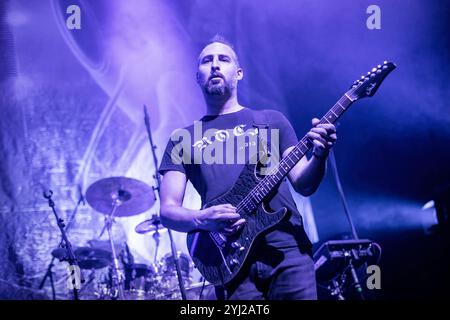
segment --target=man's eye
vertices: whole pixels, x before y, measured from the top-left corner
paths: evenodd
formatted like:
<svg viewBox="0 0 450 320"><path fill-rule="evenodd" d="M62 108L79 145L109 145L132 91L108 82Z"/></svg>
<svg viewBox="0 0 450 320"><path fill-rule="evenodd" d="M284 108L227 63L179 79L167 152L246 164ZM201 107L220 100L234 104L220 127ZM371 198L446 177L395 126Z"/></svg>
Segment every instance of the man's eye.
<svg viewBox="0 0 450 320"><path fill-rule="evenodd" d="M204 58L202 61L202 63L207 63L211 61L211 58Z"/></svg>
<svg viewBox="0 0 450 320"><path fill-rule="evenodd" d="M232 60L228 57L224 56L219 59L222 61L230 62Z"/></svg>

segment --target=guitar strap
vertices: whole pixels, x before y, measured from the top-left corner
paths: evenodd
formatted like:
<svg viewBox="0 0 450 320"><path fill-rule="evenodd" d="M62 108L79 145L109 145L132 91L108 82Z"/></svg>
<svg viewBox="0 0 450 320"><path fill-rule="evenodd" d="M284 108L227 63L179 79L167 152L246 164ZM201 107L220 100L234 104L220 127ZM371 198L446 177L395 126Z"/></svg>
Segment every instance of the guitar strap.
<svg viewBox="0 0 450 320"><path fill-rule="evenodd" d="M258 129L258 136L259 150L263 150L265 154L270 157L271 155L271 134L269 128L269 123L267 115L263 111L253 110L253 127ZM266 142L264 138L265 137L262 137L260 133L262 129L266 130Z"/></svg>

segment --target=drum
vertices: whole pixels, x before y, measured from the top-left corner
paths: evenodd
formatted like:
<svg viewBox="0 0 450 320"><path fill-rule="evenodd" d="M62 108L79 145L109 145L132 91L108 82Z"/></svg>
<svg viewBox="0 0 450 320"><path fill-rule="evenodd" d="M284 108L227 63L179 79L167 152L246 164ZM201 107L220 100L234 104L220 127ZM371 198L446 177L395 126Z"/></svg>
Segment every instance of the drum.
<svg viewBox="0 0 450 320"><path fill-rule="evenodd" d="M111 290L111 273L109 268L100 268L102 269L83 270L85 269L80 270L85 281L78 292L78 296L80 300L111 300L113 296Z"/></svg>
<svg viewBox="0 0 450 320"><path fill-rule="evenodd" d="M177 256L180 265L181 273L183 277L189 277L193 269L193 263L191 259L186 253L178 252ZM176 270L175 261L173 255L170 253L165 255L162 259L161 264L161 271L163 275L176 275Z"/></svg>
<svg viewBox="0 0 450 320"><path fill-rule="evenodd" d="M160 266L161 284L166 295L165 294L166 299L179 299L179 284L176 270L175 261L173 256L170 252L169 254L167 254L161 259ZM193 263L191 259L188 255L184 253L178 252L178 259L181 271L183 282L185 286L189 286L192 282L191 272L193 271ZM174 293L175 295L171 294Z"/></svg>
<svg viewBox="0 0 450 320"><path fill-rule="evenodd" d="M160 286L158 276L155 267L144 264L133 264L125 266L125 271L124 294L126 300L153 300L158 295L160 290L159 287Z"/></svg>

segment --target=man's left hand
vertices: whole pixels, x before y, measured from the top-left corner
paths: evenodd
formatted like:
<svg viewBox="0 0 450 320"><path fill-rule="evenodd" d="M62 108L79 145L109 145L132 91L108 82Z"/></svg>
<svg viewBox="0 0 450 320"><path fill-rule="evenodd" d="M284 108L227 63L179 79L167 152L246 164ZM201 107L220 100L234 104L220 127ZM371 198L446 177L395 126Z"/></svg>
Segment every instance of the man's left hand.
<svg viewBox="0 0 450 320"><path fill-rule="evenodd" d="M336 128L333 124L319 124L320 120L315 117L312 121L313 128L306 134L312 141L314 145L313 153L320 158L328 156L329 151L334 145L337 139Z"/></svg>

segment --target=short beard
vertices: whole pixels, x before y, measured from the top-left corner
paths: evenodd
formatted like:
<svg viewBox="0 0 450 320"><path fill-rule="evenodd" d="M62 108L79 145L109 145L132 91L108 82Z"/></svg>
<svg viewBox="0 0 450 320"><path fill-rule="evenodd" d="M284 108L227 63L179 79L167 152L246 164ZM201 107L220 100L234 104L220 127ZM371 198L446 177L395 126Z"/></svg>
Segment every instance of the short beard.
<svg viewBox="0 0 450 320"><path fill-rule="evenodd" d="M208 84L205 88L206 93L210 95L219 96L221 96L225 95L226 91L226 89L225 85L221 84L217 84L211 85Z"/></svg>

